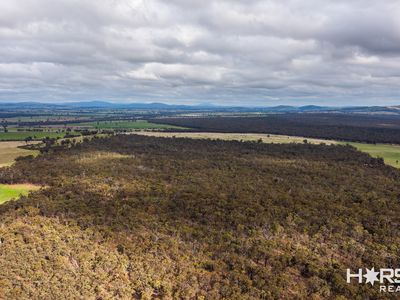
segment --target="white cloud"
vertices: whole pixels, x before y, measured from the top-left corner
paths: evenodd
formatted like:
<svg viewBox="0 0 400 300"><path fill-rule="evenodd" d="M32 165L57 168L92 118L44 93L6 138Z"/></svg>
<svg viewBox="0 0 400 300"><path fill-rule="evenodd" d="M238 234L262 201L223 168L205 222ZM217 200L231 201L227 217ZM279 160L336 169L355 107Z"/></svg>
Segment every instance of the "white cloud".
<svg viewBox="0 0 400 300"><path fill-rule="evenodd" d="M118 101L150 101L199 102L269 104L291 103L354 104L375 104L394 103L399 99L400 57L400 2L393 0L380 1L364 0L308 0L252 0L248 1L230 0L189 1L179 0L162 1L158 0L2 0L0 4L0 100L89 100L98 99Z"/></svg>
<svg viewBox="0 0 400 300"><path fill-rule="evenodd" d="M366 65L370 65L380 63L380 59L378 56L372 55L370 56L357 53L355 53L353 59L352 57L351 61L357 64Z"/></svg>

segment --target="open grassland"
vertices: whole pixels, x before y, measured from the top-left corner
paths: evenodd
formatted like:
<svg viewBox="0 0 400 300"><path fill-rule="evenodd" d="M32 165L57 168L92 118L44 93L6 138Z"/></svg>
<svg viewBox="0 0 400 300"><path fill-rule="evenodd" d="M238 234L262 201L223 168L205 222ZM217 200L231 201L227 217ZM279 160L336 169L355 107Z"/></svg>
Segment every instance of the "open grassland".
<svg viewBox="0 0 400 300"><path fill-rule="evenodd" d="M397 168L400 168L400 145L380 144L375 144L355 143L346 143L353 146L357 148L358 150L369 153L371 156L383 158L386 164L390 165Z"/></svg>
<svg viewBox="0 0 400 300"><path fill-rule="evenodd" d="M319 144L324 143L328 145L337 144L348 144L356 148L361 151L368 153L374 157L380 157L384 159L385 163L394 167L400 168L400 145L380 144L355 143L347 142L340 142L332 140L328 140L308 138L294 136L248 133L224 133L202 132L137 132L137 134L160 137L183 137L201 139L215 139L228 140L257 141L261 139L263 143L304 143L305 139L309 144Z"/></svg>
<svg viewBox="0 0 400 300"><path fill-rule="evenodd" d="M12 185L0 184L0 204L1 204L12 199L16 199L20 197L20 196L27 195L30 191L39 190L40 186L29 184L14 184Z"/></svg>
<svg viewBox="0 0 400 300"><path fill-rule="evenodd" d="M38 151L35 151L18 148L20 146L25 145L25 142L13 141L11 142L0 142L0 167L8 166L12 164L15 160L17 157L22 156L34 155L35 157L38 153Z"/></svg>
<svg viewBox="0 0 400 300"><path fill-rule="evenodd" d="M29 137L32 137L33 140L41 140L47 137L52 138L59 138L63 137L66 133L49 132L33 131L13 132L9 131L11 132L0 132L0 141L20 141L24 140Z"/></svg>
<svg viewBox="0 0 400 300"><path fill-rule="evenodd" d="M181 129L182 127L175 126L171 125L151 123L145 120L139 120L135 121L109 121L95 122L77 123L72 125L74 126L85 127L89 127L97 129L128 129L132 130L139 129Z"/></svg>
<svg viewBox="0 0 400 300"><path fill-rule="evenodd" d="M308 138L292 136L280 135L269 134L243 133L224 133L202 132L135 132L135 133L148 136L164 137L168 137L206 139L211 139L215 140L217 139L226 140L249 141L261 141L265 143L303 143L307 140L307 143L315 144L319 144L323 143L328 144L337 144L337 141Z"/></svg>

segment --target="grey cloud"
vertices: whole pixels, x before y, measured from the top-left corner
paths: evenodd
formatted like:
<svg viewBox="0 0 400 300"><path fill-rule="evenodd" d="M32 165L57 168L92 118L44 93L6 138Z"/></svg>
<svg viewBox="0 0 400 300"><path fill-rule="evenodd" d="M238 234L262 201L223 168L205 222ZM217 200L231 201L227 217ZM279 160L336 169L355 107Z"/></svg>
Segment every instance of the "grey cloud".
<svg viewBox="0 0 400 300"><path fill-rule="evenodd" d="M399 98L400 71L400 5L398 1L346 0L331 1L327 0L254 0L248 1L230 0L189 1L133 0L2 0L0 4L0 100L14 101L25 100L53 101L101 99L115 101L165 101L185 103L210 101L222 104L256 104L260 105L317 103L324 104L396 104Z"/></svg>

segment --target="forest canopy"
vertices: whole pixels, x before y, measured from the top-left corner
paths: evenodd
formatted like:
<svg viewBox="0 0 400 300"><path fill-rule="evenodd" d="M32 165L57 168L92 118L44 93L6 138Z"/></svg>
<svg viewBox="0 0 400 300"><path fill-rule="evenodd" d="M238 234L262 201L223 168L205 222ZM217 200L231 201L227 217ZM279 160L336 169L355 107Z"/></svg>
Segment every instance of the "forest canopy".
<svg viewBox="0 0 400 300"><path fill-rule="evenodd" d="M18 160L14 166L0 169L1 183L19 183L28 182L42 185L46 188L0 206L0 299L59 299L64 298L101 299L359 299L383 297L374 286L346 284L346 268L399 266L400 224L400 172L351 147L302 144L266 144L172 138L168 139L131 135L92 140L84 143L52 150L37 157Z"/></svg>
<svg viewBox="0 0 400 300"><path fill-rule="evenodd" d="M196 131L222 132L245 133L265 133L328 139L347 141L373 143L381 143L400 144L400 119L398 116L386 115L368 115L323 113L305 113L293 114L273 114L261 117L184 117L186 118L179 117L154 119L153 122L191 128Z"/></svg>

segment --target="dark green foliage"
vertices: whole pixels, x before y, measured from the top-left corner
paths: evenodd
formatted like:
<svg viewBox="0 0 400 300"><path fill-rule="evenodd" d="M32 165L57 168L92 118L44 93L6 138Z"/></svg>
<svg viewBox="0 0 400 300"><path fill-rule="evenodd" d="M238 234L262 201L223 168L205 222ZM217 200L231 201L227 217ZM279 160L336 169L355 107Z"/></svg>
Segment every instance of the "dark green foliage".
<svg viewBox="0 0 400 300"><path fill-rule="evenodd" d="M199 131L222 132L247 133L263 133L288 135L349 141L373 143L389 143L400 144L400 116L394 116L374 115L338 114L277 114L264 117L214 117L192 118L165 118L152 120L152 122L192 128Z"/></svg>
<svg viewBox="0 0 400 300"><path fill-rule="evenodd" d="M308 299L361 299L382 297L376 287L345 284L345 268L398 266L400 211L398 201L400 194L400 172L350 147L301 144L273 145L267 144L183 139L168 139L137 136L115 136L107 139L95 139L68 149L50 150L38 157L18 161L13 168L0 169L0 177L3 183L31 182L46 185L46 189L0 207L0 265L0 298L109 299Z"/></svg>

